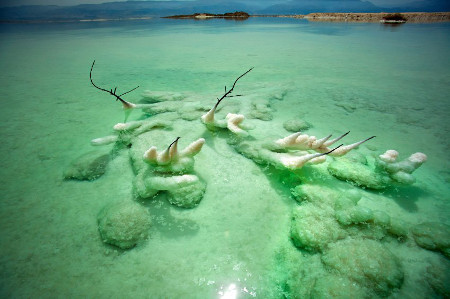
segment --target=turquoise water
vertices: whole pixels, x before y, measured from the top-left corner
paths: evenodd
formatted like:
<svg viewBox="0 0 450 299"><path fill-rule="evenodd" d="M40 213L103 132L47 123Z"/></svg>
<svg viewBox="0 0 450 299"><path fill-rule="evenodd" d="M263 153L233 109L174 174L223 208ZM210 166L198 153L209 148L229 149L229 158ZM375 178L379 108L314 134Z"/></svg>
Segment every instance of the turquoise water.
<svg viewBox="0 0 450 299"><path fill-rule="evenodd" d="M0 26L1 144L1 288L2 297L94 297L235 298L324 297L333 288L347 290L327 278L339 275L363 288L368 296L415 297L435 297L448 295L448 262L440 252L425 249L417 245L409 228L426 221L449 224L449 167L450 23L408 24L397 27L385 27L379 24L311 23L304 20L273 18L252 18L244 22L217 20L200 21L155 19L135 22L95 22L75 24L4 24ZM124 96L127 101L140 102L143 91L180 92L190 101L212 106L223 93L224 85L230 88L236 78L251 67L255 68L238 82L235 93L244 97L224 99L245 115L249 100L264 100L272 120L252 119L246 115L246 121L255 127L249 132L254 141L274 135L280 138L291 134L282 127L286 120L301 119L313 125L305 133L319 137L351 131L343 143L349 144L374 135L378 136L354 151L368 157L381 154L389 149L397 149L402 159L417 151L428 155L428 161L413 174L417 181L414 185L390 187L380 191L367 190L336 179L328 173L327 166L332 160L294 172L257 164L234 150L235 139L225 133L210 133L199 120L188 121L173 113L161 113L152 117L172 122L172 130L156 131L148 146L165 147L179 135L181 149L199 137L207 139L204 148L195 158L195 172L206 184L206 191L200 205L191 209L180 209L169 204L164 195L137 202L149 211L153 223L147 239L131 249L124 250L102 243L96 217L105 205L125 200L133 201L133 174L127 149L120 150L110 162L104 175L93 181L63 180L63 173L75 158L91 150L90 140L112 134L114 125L125 120L120 103L89 85L89 71L94 58L96 62L93 76L98 85L124 92L138 85L138 90ZM401 283L380 290L365 283L387 273L357 278L326 261L333 248L316 251L296 247L290 239L292 210L304 206L293 198L290 190L300 184L327 187L342 193L355 189L362 195L359 205L383 212L406 223L403 228L408 231L400 240L385 232L381 238L360 232L361 227L344 227L345 231L359 230L347 238L376 240L398 259L404 277ZM438 237L448 250L449 236L444 229ZM143 119L141 111L133 111L129 120ZM438 262L443 266L442 272L432 270Z"/></svg>

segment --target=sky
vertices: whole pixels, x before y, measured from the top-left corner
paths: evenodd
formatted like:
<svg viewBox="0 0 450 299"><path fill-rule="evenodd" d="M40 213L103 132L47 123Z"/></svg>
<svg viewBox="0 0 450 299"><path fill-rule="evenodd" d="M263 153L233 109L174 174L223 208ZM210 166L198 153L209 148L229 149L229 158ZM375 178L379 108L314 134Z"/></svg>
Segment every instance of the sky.
<svg viewBox="0 0 450 299"><path fill-rule="evenodd" d="M0 6L9 6L32 5L58 5L63 6L83 4L96 4L105 2L109 2L126 1L124 0L64 0L0 0ZM415 0L366 0L378 6L385 7L393 7L400 6L404 4L413 2ZM259 0L259 2L280 3L289 2L286 0ZM236 0L236 2L243 2L254 1L256 0ZM165 0L158 0L163 1ZM190 1L186 0L184 1Z"/></svg>

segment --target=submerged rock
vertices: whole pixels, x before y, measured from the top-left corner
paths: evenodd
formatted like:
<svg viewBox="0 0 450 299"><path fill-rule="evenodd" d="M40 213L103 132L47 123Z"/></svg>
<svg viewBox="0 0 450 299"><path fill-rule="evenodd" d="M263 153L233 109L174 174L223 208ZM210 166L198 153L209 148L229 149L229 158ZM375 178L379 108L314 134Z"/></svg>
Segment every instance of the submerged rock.
<svg viewBox="0 0 450 299"><path fill-rule="evenodd" d="M94 180L98 178L103 175L106 171L107 166L110 160L110 154L104 151L100 151L91 151L82 155L78 157L73 161L71 163L64 173L64 179L89 180Z"/></svg>
<svg viewBox="0 0 450 299"><path fill-rule="evenodd" d="M450 262L442 257L438 262L432 263L427 269L424 277L429 285L433 290L437 296L436 298L450 298Z"/></svg>
<svg viewBox="0 0 450 299"><path fill-rule="evenodd" d="M310 251L321 251L331 243L346 236L346 232L341 228L339 224L333 216L333 213L308 203L309 204L304 204L296 208L293 213L290 235L295 246Z"/></svg>
<svg viewBox="0 0 450 299"><path fill-rule="evenodd" d="M404 277L403 269L400 262L397 257L393 254L381 243L373 240L365 239L347 239L330 245L330 249L322 255L322 262L329 268L335 270L342 275L363 286L373 290L381 296L386 296L390 294L394 288L398 288L402 285Z"/></svg>
<svg viewBox="0 0 450 299"><path fill-rule="evenodd" d="M326 275L316 279L315 283L311 292L311 298L332 298L336 299L339 298L343 299L352 298L368 298L367 290L356 283L343 276L331 275Z"/></svg>
<svg viewBox="0 0 450 299"><path fill-rule="evenodd" d="M426 222L417 225L413 227L412 232L415 240L417 244L421 247L429 250L438 251L442 252L446 257L450 257L450 226L446 225L442 223L432 222Z"/></svg>
<svg viewBox="0 0 450 299"><path fill-rule="evenodd" d="M147 209L135 202L131 201L125 201L108 205L98 214L98 228L103 242L116 246L122 249L127 249L131 248L148 237L148 231L151 225L151 220L150 215Z"/></svg>
<svg viewBox="0 0 450 299"><path fill-rule="evenodd" d="M184 208L192 208L198 205L202 199L206 188L206 184L199 180L191 184L170 191L168 191L170 196L168 197L168 201L173 205Z"/></svg>
<svg viewBox="0 0 450 299"><path fill-rule="evenodd" d="M386 188L389 182L389 178L381 175L376 172L370 167L362 163L359 163L351 159L344 158L340 158L335 160L328 165L328 170L332 175L341 180L350 182L360 187L372 189L381 189Z"/></svg>
<svg viewBox="0 0 450 299"><path fill-rule="evenodd" d="M292 120L285 121L283 124L284 129L285 129L290 132L295 132L304 131L309 129L313 126L311 124L306 121L298 119L290 119Z"/></svg>

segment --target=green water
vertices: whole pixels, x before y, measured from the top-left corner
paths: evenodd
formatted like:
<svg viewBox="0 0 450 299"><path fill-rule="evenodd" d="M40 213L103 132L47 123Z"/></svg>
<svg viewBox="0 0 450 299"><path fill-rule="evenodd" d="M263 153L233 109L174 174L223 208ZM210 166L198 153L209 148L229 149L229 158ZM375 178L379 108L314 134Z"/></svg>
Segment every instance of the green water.
<svg viewBox="0 0 450 299"><path fill-rule="evenodd" d="M155 20L134 22L20 25L0 24L0 65L1 163L0 256L1 274L0 293L2 297L71 297L218 298L253 297L268 298L321 296L309 290L308 282L334 272L320 263L321 254L295 248L289 237L292 211L298 204L289 191L302 181L342 190L348 188L360 189L362 205L389 213L391 218L401 219L411 226L428 220L448 224L449 207L449 163L450 23L408 24L397 27L385 27L379 24L313 23L292 19L252 18L244 22L217 20ZM182 148L199 137L207 139L204 148L196 157L195 172L208 184L203 200L194 209L180 209L168 204L163 196L141 202L150 212L153 223L148 240L132 249L124 251L102 243L97 226L97 215L104 206L116 201L132 200L133 173L126 148L121 150L108 166L107 172L94 182L63 180L63 172L74 158L91 150L90 140L111 134L113 125L125 119L120 104L90 85L89 68L95 58L94 78L99 85L125 92L139 84L138 90L123 97L130 102L139 102L144 91L181 92L213 104L241 73L254 67L237 85L236 93L267 98L275 94L283 95L282 100L270 100L272 120L247 119L256 128L249 133L257 140L270 135L287 136L282 123L291 119L302 119L314 125L306 133L320 137L352 131L343 143L348 144L374 135L378 136L356 151L366 155L380 154L389 149L396 149L403 159L416 152L427 153L428 161L414 173L417 181L414 185L379 191L364 190L339 181L327 174L327 163L305 168L300 177L255 163L234 151L227 135L208 133L199 120L173 119L173 130L161 132L161 144L168 144L179 135ZM405 276L400 289L390 290L388 295L397 298L438 296L431 283L425 279L428 267L439 262L443 254L418 247L410 234L400 242L389 236L380 240L400 261ZM442 274L433 276L444 284L450 269L446 265ZM142 115L135 110L129 120L139 119ZM245 101L244 97L225 100Z"/></svg>

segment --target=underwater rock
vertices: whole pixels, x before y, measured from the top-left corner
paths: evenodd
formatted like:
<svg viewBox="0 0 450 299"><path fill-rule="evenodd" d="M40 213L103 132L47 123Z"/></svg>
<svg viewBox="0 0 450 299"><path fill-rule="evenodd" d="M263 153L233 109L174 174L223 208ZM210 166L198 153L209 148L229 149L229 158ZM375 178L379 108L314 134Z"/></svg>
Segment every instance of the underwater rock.
<svg viewBox="0 0 450 299"><path fill-rule="evenodd" d="M316 205L329 208L333 207L334 203L341 195L341 193L331 188L326 187L321 185L309 184L301 184L292 189L291 188L291 193L295 200L299 202L306 201L310 202Z"/></svg>
<svg viewBox="0 0 450 299"><path fill-rule="evenodd" d="M64 179L89 180L94 180L100 177L106 172L107 166L110 160L110 156L109 152L102 151L96 150L98 151L91 151L82 155L78 157L73 161L71 163L64 173Z"/></svg>
<svg viewBox="0 0 450 299"><path fill-rule="evenodd" d="M396 161L399 154L396 150L387 150L384 154L380 155L376 161L376 167L387 173L394 182L406 185L415 183L415 178L411 174L424 163L426 162L427 158L425 154L418 152L411 155L408 158L401 161Z"/></svg>
<svg viewBox="0 0 450 299"><path fill-rule="evenodd" d="M412 232L414 239L419 246L426 249L434 251L438 251L445 255L446 257L450 258L450 226L442 223L432 222L427 222L416 225L412 228Z"/></svg>
<svg viewBox="0 0 450 299"><path fill-rule="evenodd" d="M95 146L107 145L108 144L115 143L115 147L119 148L122 146L129 146L133 144L135 140L138 136L155 129L167 129L172 128L171 120L175 120L173 115L165 120L154 119L148 120L132 121L124 123L117 123L113 128L116 135L112 135L98 138L91 140L91 144ZM175 119L179 116L175 114Z"/></svg>
<svg viewBox="0 0 450 299"><path fill-rule="evenodd" d="M248 115L249 118L254 119L259 119L265 121L269 121L273 119L272 110L273 110L270 106L270 105L269 101L260 99L258 100L253 100L251 104L251 110L249 114Z"/></svg>
<svg viewBox="0 0 450 299"><path fill-rule="evenodd" d="M145 105L145 109L144 107L142 107L142 111L151 115L154 115L169 112L173 112L178 111L183 104L178 102L173 101L169 101L167 102L161 102L153 104L149 104Z"/></svg>
<svg viewBox="0 0 450 299"><path fill-rule="evenodd" d="M335 299L342 298L340 299L357 298L368 298L368 290L362 287L358 284L352 281L345 277L336 275L325 275L316 279L314 286L311 292L311 298L331 298Z"/></svg>
<svg viewBox="0 0 450 299"><path fill-rule="evenodd" d="M383 245L377 241L366 239L346 239L330 245L330 249L325 252L322 256L322 262L330 269L332 269L367 288L371 289L382 296L387 296L396 288L400 288L403 282L404 276L403 270L400 262L397 257L393 254Z"/></svg>
<svg viewBox="0 0 450 299"><path fill-rule="evenodd" d="M125 201L121 202L110 204L101 210L98 216L98 228L103 242L116 246L122 249L127 249L131 248L148 237L148 231L151 226L151 220L150 215L147 209L135 202L131 201Z"/></svg>
<svg viewBox="0 0 450 299"><path fill-rule="evenodd" d="M440 258L438 262L432 263L427 269L425 275L426 280L429 285L433 290L438 297L436 298L450 298L450 262L446 259Z"/></svg>
<svg viewBox="0 0 450 299"><path fill-rule="evenodd" d="M335 215L338 222L344 225L356 224L366 222L374 219L374 214L372 210L368 208L356 205L351 206L347 206L347 203L342 203L350 200L342 196L336 203L335 208L336 212Z"/></svg>
<svg viewBox="0 0 450 299"><path fill-rule="evenodd" d="M350 182L360 187L372 189L381 189L386 188L390 179L377 173L369 166L361 163L357 163L356 162L345 158L336 159L328 165L328 170L330 174L339 179L345 181Z"/></svg>
<svg viewBox="0 0 450 299"><path fill-rule="evenodd" d="M140 102L141 103L149 104L170 101L180 101L186 98L188 96L186 95L181 93L164 91L165 92L159 91L152 91L146 90L142 95L143 97Z"/></svg>
<svg viewBox="0 0 450 299"><path fill-rule="evenodd" d="M206 188L206 184L199 180L198 180L188 185L185 185L175 189L168 191L169 195L168 200L171 204L183 208L192 208L198 205L202 199Z"/></svg>
<svg viewBox="0 0 450 299"><path fill-rule="evenodd" d="M311 124L306 121L299 119L292 119L284 122L283 125L284 129L285 129L290 132L294 132L305 131L313 127Z"/></svg>
<svg viewBox="0 0 450 299"><path fill-rule="evenodd" d="M192 208L199 204L205 192L206 186L196 175L187 174L176 176L159 176L150 173L142 172L135 177L134 184L134 190L137 196L143 199L147 199L152 197L161 191L167 191L169 194L169 202L177 206L185 208Z"/></svg>
<svg viewBox="0 0 450 299"><path fill-rule="evenodd" d="M390 225L387 230L391 235L398 237L405 237L408 235L410 226L404 221L400 219L393 217L391 217Z"/></svg>
<svg viewBox="0 0 450 299"><path fill-rule="evenodd" d="M328 170L332 175L341 180L351 182L363 188L376 189L382 189L394 184L406 185L413 184L416 180L411 174L424 163L426 162L427 156L420 152L413 154L408 158L397 162L398 152L394 150L388 150L383 154L378 156L372 164L363 161L353 160L346 157L341 159L337 159L328 165Z"/></svg>
<svg viewBox="0 0 450 299"><path fill-rule="evenodd" d="M307 203L295 208L292 218L290 234L292 240L295 246L310 251L322 251L325 247L339 239L346 237L346 233L340 226L331 212L315 206L309 203Z"/></svg>
<svg viewBox="0 0 450 299"><path fill-rule="evenodd" d="M193 157L198 154L201 150L205 142L205 138L200 138L190 144L181 151L178 151L178 143L180 136L166 148L166 149L160 152L157 152L157 148L153 146L144 153L143 157L144 161L151 165L155 171L159 172L168 173L185 173L192 170L194 165L194 161Z"/></svg>

